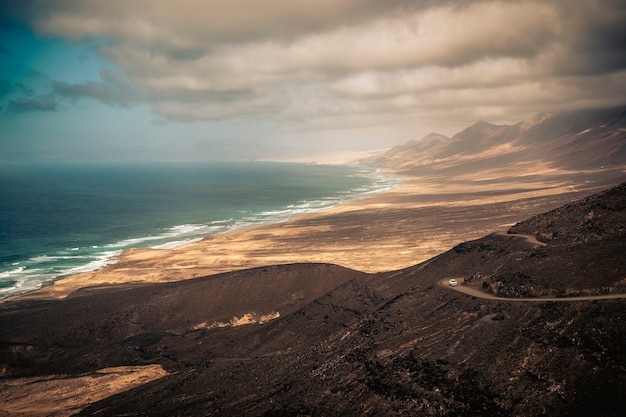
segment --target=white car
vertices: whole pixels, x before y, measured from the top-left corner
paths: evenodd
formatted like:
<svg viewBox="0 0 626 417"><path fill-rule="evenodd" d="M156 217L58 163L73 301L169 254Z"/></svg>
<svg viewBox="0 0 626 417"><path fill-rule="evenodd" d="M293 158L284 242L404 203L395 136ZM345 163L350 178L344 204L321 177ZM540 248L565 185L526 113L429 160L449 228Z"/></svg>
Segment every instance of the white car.
<svg viewBox="0 0 626 417"><path fill-rule="evenodd" d="M458 285L458 281L455 279L450 279L449 281L449 285L453 287Z"/></svg>

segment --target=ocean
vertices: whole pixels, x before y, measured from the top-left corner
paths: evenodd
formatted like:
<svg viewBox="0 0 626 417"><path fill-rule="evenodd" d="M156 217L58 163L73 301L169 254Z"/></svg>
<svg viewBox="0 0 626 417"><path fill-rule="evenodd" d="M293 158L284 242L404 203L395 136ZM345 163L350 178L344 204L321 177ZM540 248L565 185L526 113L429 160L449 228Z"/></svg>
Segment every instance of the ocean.
<svg viewBox="0 0 626 417"><path fill-rule="evenodd" d="M59 277L94 270L111 263L122 250L133 247L169 248L199 240L208 235L260 224L282 221L304 213L325 209L364 195L389 189L397 185L397 180L379 175L376 171L359 167L263 162L233 162L229 163L78 164L20 164L0 166L0 298L23 293L48 285Z"/></svg>

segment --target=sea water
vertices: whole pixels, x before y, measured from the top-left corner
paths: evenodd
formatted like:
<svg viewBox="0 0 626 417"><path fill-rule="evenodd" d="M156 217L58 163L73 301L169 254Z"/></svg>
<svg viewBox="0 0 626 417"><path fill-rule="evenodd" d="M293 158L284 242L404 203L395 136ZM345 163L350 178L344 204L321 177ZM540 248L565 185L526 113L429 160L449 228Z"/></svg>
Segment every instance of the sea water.
<svg viewBox="0 0 626 417"><path fill-rule="evenodd" d="M296 215L328 208L365 194L385 190L395 186L397 180L379 175L374 171L359 167L261 162L234 162L230 163L94 164L21 164L0 166L0 298L27 292L48 284L58 277L90 271L114 262L122 250L133 247L169 248L199 240L208 234L221 233L243 227L286 220Z"/></svg>

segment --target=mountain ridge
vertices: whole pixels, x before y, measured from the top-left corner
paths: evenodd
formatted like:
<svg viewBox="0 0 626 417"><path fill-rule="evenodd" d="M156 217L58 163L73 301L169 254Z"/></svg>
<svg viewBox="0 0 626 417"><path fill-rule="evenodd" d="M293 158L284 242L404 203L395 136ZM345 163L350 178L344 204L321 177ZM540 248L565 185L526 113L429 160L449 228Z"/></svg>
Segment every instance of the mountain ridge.
<svg viewBox="0 0 626 417"><path fill-rule="evenodd" d="M524 168L528 174L540 169L577 171L610 167L621 169L626 165L626 106L600 110L589 110L551 115L537 115L513 125L498 125L480 121L456 134L444 144L438 142L414 140L372 157L360 160L361 164L393 169L412 175L426 175L431 172L453 176L469 172L477 176L480 172L501 171L513 168L512 164Z"/></svg>

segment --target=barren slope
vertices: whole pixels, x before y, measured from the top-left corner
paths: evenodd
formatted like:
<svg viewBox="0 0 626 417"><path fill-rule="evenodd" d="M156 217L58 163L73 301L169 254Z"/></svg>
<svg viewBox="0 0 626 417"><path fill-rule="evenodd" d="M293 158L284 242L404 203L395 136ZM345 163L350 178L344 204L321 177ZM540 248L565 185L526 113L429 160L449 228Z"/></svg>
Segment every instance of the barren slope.
<svg viewBox="0 0 626 417"><path fill-rule="evenodd" d="M626 106L611 109L589 110L553 115L540 115L513 125L495 125L485 122L478 122L450 138L432 134L421 140L409 142L378 155L361 160L363 164L392 168L414 175L479 178L504 177L524 172L528 175L543 173L556 174L571 171L583 172L611 168L623 170L626 165Z"/></svg>
<svg viewBox="0 0 626 417"><path fill-rule="evenodd" d="M119 365L162 364L170 375L94 403L83 410L81 415L213 415L218 416L381 415L529 416L623 415L626 408L621 396L626 390L626 357L622 351L626 338L626 300L517 303L476 298L437 284L443 277L464 277L479 290L489 291L498 278L500 295L505 287L518 288L510 296L518 296L527 272L539 288L563 287L562 296L576 291L617 292L624 290L620 277L625 277L623 228L611 226L624 213L623 201L626 187L621 187L545 215L540 222L531 219L525 232L548 233L545 224L566 218L559 230L576 229L575 223L591 204L614 208L612 215L597 216L594 228L603 230L601 237L585 243L567 240L542 246L526 238L494 234L463 244L415 267L387 273L366 274L326 265L299 264L251 270L184 282L82 291L65 300L30 305L5 304L0 314L2 365L7 375L76 373ZM222 321L246 311L279 311L281 316L262 323L226 327L194 326L198 321ZM597 279L596 271L581 267L599 258L615 270ZM559 280L559 271L575 270L582 279L568 288L569 280ZM216 310L219 294L238 300ZM239 289L236 296L227 292Z"/></svg>

